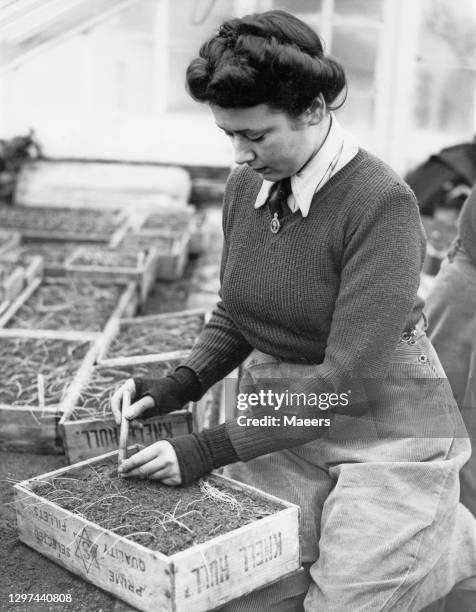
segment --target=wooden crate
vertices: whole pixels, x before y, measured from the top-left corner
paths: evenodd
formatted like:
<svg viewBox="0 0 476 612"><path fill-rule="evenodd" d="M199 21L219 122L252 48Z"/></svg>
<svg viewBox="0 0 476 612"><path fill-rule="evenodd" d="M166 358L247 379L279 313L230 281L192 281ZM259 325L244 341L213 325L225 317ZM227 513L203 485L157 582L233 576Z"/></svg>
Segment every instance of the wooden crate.
<svg viewBox="0 0 476 612"><path fill-rule="evenodd" d="M155 250L155 276L156 280L175 280L182 277L188 260L190 240L190 236L186 233L173 235L166 234L160 232L156 233L144 233L138 230L134 232L129 231L120 237L120 240L116 243L110 243L114 247L128 249L136 248L151 249Z"/></svg>
<svg viewBox="0 0 476 612"><path fill-rule="evenodd" d="M117 256L118 261L127 254L119 249L112 249L108 247L93 248L82 246L75 251L65 263L65 274L74 275L92 279L99 279L104 281L125 282L134 282L138 285L141 303L145 302L155 282L155 260L156 254L154 248L147 252L135 251L136 261L135 265L120 265L108 264L108 258ZM81 258L91 258L101 260L103 254L103 264L80 264Z"/></svg>
<svg viewBox="0 0 476 612"><path fill-rule="evenodd" d="M0 208L0 224L4 227L19 233L23 239L36 240L53 240L78 242L91 242L108 243L115 232L120 230L127 222L127 216L123 210L106 211L99 208L94 210L80 210L63 207L50 207L46 206L38 207L18 206ZM43 227L39 224L43 222Z"/></svg>
<svg viewBox="0 0 476 612"><path fill-rule="evenodd" d="M200 331L208 320L210 315L208 311L201 309L188 310L152 315L119 319L109 326L104 336L104 342L100 349L97 364L112 367L125 364L142 363L181 359L187 356L193 346L195 340L184 347L183 339L179 338L178 347L171 350L160 349L161 329L168 326L177 319L182 320L184 324L199 317L201 321ZM150 328L150 346L143 346L140 353L133 350L126 350L121 353L113 348L115 339L120 340L121 334L134 327L139 328ZM180 321L178 327L180 328Z"/></svg>
<svg viewBox="0 0 476 612"><path fill-rule="evenodd" d="M129 377L143 375L144 368L156 372L161 368L165 374L178 364L178 360L160 356L149 359L122 359L112 367L108 365L98 365L91 367L71 394L71 400L65 400L64 411L59 424L67 458L70 463L93 457L108 451L116 450L118 446L118 428L107 405L107 410L101 409L100 405L107 401L110 394ZM144 420L144 429L131 426L131 435L133 439L144 444L149 444L160 439L190 433L193 421L191 410L186 409ZM112 381L99 395L91 393L96 399L92 402L95 406L92 413L84 407L86 400L82 399L89 393L90 386L96 384L95 379L109 373Z"/></svg>
<svg viewBox="0 0 476 612"><path fill-rule="evenodd" d="M67 283L69 279L63 279L59 278L44 280L41 278L36 278L9 306L0 316L0 329L9 325L16 314L23 306L28 304L28 301L31 297L39 288L43 282L53 282L59 285L63 283ZM105 324L103 330L107 330L110 321L115 321L122 317L132 316L137 311L139 299L135 283L129 283L125 285L117 303L111 312L108 320ZM99 332L102 330L88 330Z"/></svg>
<svg viewBox="0 0 476 612"><path fill-rule="evenodd" d="M276 503L276 512L229 532L169 556L149 549L85 519L32 492L33 483L60 477L69 477L75 468L96 463L117 453L110 453L98 458L42 475L15 485L15 506L20 540L53 561L144 612L206 612L288 575L300 568L299 535L299 507L236 481L215 474L209 478L212 482L223 484L230 488L230 493L240 490Z"/></svg>
<svg viewBox="0 0 476 612"><path fill-rule="evenodd" d="M169 208L156 208L150 210L138 219L135 229L144 234L153 234L161 233L165 235L190 234L195 230L195 221L196 209L193 205Z"/></svg>
<svg viewBox="0 0 476 612"><path fill-rule="evenodd" d="M86 343L85 354L78 367L68 380L64 380L66 394L63 399L52 403L45 402L45 406L26 404L17 405L0 402L0 450L40 453L63 453L63 444L58 428L59 420L63 412L65 398L69 402L73 400L72 394L79 380L83 377L85 372L89 371L96 358L98 347L97 343L98 335L94 334L37 330L10 330L0 329L0 343L5 344L5 339L14 339L16 343L26 342L36 339L48 341L60 340L72 347ZM1 385L5 390L8 381L4 381ZM31 385L37 384L37 380L32 380Z"/></svg>

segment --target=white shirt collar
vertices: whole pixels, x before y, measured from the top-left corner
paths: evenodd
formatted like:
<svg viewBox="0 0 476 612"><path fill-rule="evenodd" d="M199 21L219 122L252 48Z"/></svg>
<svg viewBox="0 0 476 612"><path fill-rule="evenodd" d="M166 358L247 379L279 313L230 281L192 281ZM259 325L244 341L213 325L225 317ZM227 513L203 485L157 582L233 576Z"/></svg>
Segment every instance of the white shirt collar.
<svg viewBox="0 0 476 612"><path fill-rule="evenodd" d="M287 201L292 212L300 210L303 217L307 217L314 194L323 187L327 180L351 160L358 153L358 147L352 138L342 127L331 112L331 125L327 137L319 150L300 171L291 177L292 194ZM255 202L255 209L263 206L268 196L272 181L264 180ZM328 173L335 159L336 161L333 171Z"/></svg>

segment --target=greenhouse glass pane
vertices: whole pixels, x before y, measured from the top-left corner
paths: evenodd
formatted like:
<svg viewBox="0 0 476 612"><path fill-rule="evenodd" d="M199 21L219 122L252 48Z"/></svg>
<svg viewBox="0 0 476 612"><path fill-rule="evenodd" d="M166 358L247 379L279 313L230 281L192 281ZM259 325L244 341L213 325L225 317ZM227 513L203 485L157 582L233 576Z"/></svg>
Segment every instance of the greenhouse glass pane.
<svg viewBox="0 0 476 612"><path fill-rule="evenodd" d="M474 133L473 116L472 112L461 112L461 109L474 109L476 102L476 71L466 69L440 68L437 72L426 66L421 66L417 69L416 78L416 86L414 100L414 115L417 128L421 130L466 133L468 137Z"/></svg>
<svg viewBox="0 0 476 612"><path fill-rule="evenodd" d="M358 137L360 135L364 133L371 134L374 126L375 110L375 100L371 97L358 92L349 93L344 106L336 111L336 116L346 130Z"/></svg>
<svg viewBox="0 0 476 612"><path fill-rule="evenodd" d="M334 0L334 9L335 13L347 16L357 16L380 21L383 19L383 5L385 0Z"/></svg>
<svg viewBox="0 0 476 612"><path fill-rule="evenodd" d="M167 111L189 111L199 113L207 111L206 105L201 105L191 99L185 88L185 75L187 67L191 60L198 56L198 52L202 43L217 32L218 28L223 21L233 17L234 4L233 0L222 0L213 4L209 13L204 12L208 3L195 2L197 0L180 0L180 2L170 2L169 7L168 36L170 41L167 53L168 70Z"/></svg>
<svg viewBox="0 0 476 612"><path fill-rule="evenodd" d="M374 28L356 28L337 26L333 30L332 45L331 54L342 63L346 72L350 87L355 87L360 90L374 90L375 71L379 31Z"/></svg>
<svg viewBox="0 0 476 612"><path fill-rule="evenodd" d="M312 13L320 12L322 8L322 0L274 0L274 9L279 9L287 11L293 14L297 14Z"/></svg>

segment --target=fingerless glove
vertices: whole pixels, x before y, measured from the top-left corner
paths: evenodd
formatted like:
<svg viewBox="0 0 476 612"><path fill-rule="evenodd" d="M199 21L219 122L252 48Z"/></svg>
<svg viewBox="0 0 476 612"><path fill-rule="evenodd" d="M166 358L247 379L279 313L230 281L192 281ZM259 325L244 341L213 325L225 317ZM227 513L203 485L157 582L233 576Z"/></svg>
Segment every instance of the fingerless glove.
<svg viewBox="0 0 476 612"><path fill-rule="evenodd" d="M216 468L237 462L239 458L226 431L226 425L222 423L210 429L205 429L200 432L171 438L167 441L174 447L179 465L183 484L190 484L209 473Z"/></svg>
<svg viewBox="0 0 476 612"><path fill-rule="evenodd" d="M147 418L181 409L184 405L190 401L197 401L203 393L202 386L196 374L191 368L184 366L179 366L175 371L162 378L146 378L140 377L134 378L136 391L135 400L136 401L146 396L151 396L155 403L154 407L144 412L141 416Z"/></svg>

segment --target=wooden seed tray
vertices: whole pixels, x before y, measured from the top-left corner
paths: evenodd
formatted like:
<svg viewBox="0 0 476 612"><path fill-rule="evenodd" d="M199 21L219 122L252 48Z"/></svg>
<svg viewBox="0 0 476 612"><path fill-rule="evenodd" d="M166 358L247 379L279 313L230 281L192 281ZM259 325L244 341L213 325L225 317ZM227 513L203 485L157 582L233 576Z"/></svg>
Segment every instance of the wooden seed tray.
<svg viewBox="0 0 476 612"><path fill-rule="evenodd" d="M108 403L111 394L129 377L140 376L164 375L178 365L179 359L156 358L151 360L124 359L113 367L99 365L88 369L71 394L71 401L65 401L64 410L59 424L67 458L70 463L93 457L108 451L116 450L118 446L119 430L110 412ZM187 409L146 419L142 431L138 428L131 427L133 439L144 444L149 444L160 439L190 433L192 429L192 413ZM105 375L109 380L108 384L103 382Z"/></svg>
<svg viewBox="0 0 476 612"><path fill-rule="evenodd" d="M160 314L121 319L115 321L115 325L111 324L104 336L104 341L98 356L98 364L111 367L127 364L152 362L183 358L187 356L204 326L210 316L208 312L202 309L194 309ZM135 343L127 344L127 337L135 328L138 333L148 329L148 344L141 344L140 351L135 347ZM198 318L199 328L196 333L190 329L195 326ZM185 338L179 330L188 331ZM176 326L176 332L172 326Z"/></svg>
<svg viewBox="0 0 476 612"><path fill-rule="evenodd" d="M25 358L35 350L41 351L41 345L51 347L53 361L56 357L58 343L69 352L80 351L81 358L75 366L68 367L66 375L64 368L59 368L58 383L63 386L63 391L52 396L46 391L44 406L39 400L35 400L38 382L36 374L28 381L30 400L22 400L12 403L0 399L0 450L39 453L63 454L63 445L58 429L59 420L63 411L64 400L69 397L68 401L72 401L71 392L76 387L76 380L82 376L84 371L89 371L96 358L97 352L97 335L51 332L40 330L33 331L25 330L0 330L0 344L5 348L8 342L13 342L18 349L25 345ZM8 378L2 381L0 395L6 395L14 383L18 385L19 398L24 397L21 389L25 384L24 376L16 383ZM2 374L8 376L3 367ZM51 362L45 364L50 367Z"/></svg>
<svg viewBox="0 0 476 612"><path fill-rule="evenodd" d="M65 264L66 274L95 279L117 282L135 282L139 287L141 303L144 303L155 282L155 261L156 255L155 250L152 249L146 253L139 251L134 252L136 265L129 265L131 258L128 253L122 252L120 248L114 249L103 247L94 248L82 246L73 252ZM126 261L126 265L115 264L114 260L120 262L121 258ZM100 265L101 255L104 254L104 265ZM89 261L98 263L86 263ZM141 260L140 255L144 255Z"/></svg>
<svg viewBox="0 0 476 612"><path fill-rule="evenodd" d="M27 307L29 303L39 292L42 285L49 284L56 286L60 289L62 285L69 286L71 283L70 279L63 279L59 277L45 279L37 278L18 296L0 316L0 329L15 324L16 320L16 316L18 313L18 319L22 321L21 327L25 327L26 315L22 320L20 317L23 307ZM129 283L124 284L123 289L119 291L119 297L117 303L112 307L108 319L103 327L104 330L108 329L109 322L118 320L121 317L131 316L137 311L139 299L135 283ZM88 329L86 320L81 325L75 320L76 331L83 332L96 332L98 336L102 329ZM51 308L53 317L49 319L44 320L43 325L48 326L53 329L58 328L61 324L61 320L58 324L54 319L54 308ZM26 325L30 330L38 327L35 323L35 312L33 312L32 324ZM67 316L63 308L60 312ZM60 332L64 331L68 334L68 330L60 330ZM62 307L59 303L58 307Z"/></svg>
<svg viewBox="0 0 476 612"><path fill-rule="evenodd" d="M11 207L1 207L0 212L0 224L4 227L20 233L23 239L36 240L54 240L79 242L93 242L108 243L113 233L119 230L127 221L127 215L121 210L107 211L99 209L93 210L81 210L63 207L32 207L15 205Z"/></svg>
<svg viewBox="0 0 476 612"><path fill-rule="evenodd" d="M211 482L229 487L230 496L241 491L276 504L277 511L243 526L169 556L150 549L69 511L33 492L34 483L73 476L78 467L97 464L108 457L115 457L115 452L15 484L15 506L20 540L53 561L144 612L206 612L288 575L300 568L299 537L299 507L236 481L216 475L210 477Z"/></svg>
<svg viewBox="0 0 476 612"><path fill-rule="evenodd" d="M195 229L194 220L196 210L194 206L189 205L184 207L156 209L145 214L139 221L137 225L137 230L144 234L153 234L160 233L172 235L183 234L189 235Z"/></svg>
<svg viewBox="0 0 476 612"><path fill-rule="evenodd" d="M117 244L117 248L131 249L136 248L150 249L155 251L155 276L156 280L175 280L182 277L187 263L189 253L190 237L189 233L176 234L145 232L139 230L133 233L126 233Z"/></svg>

